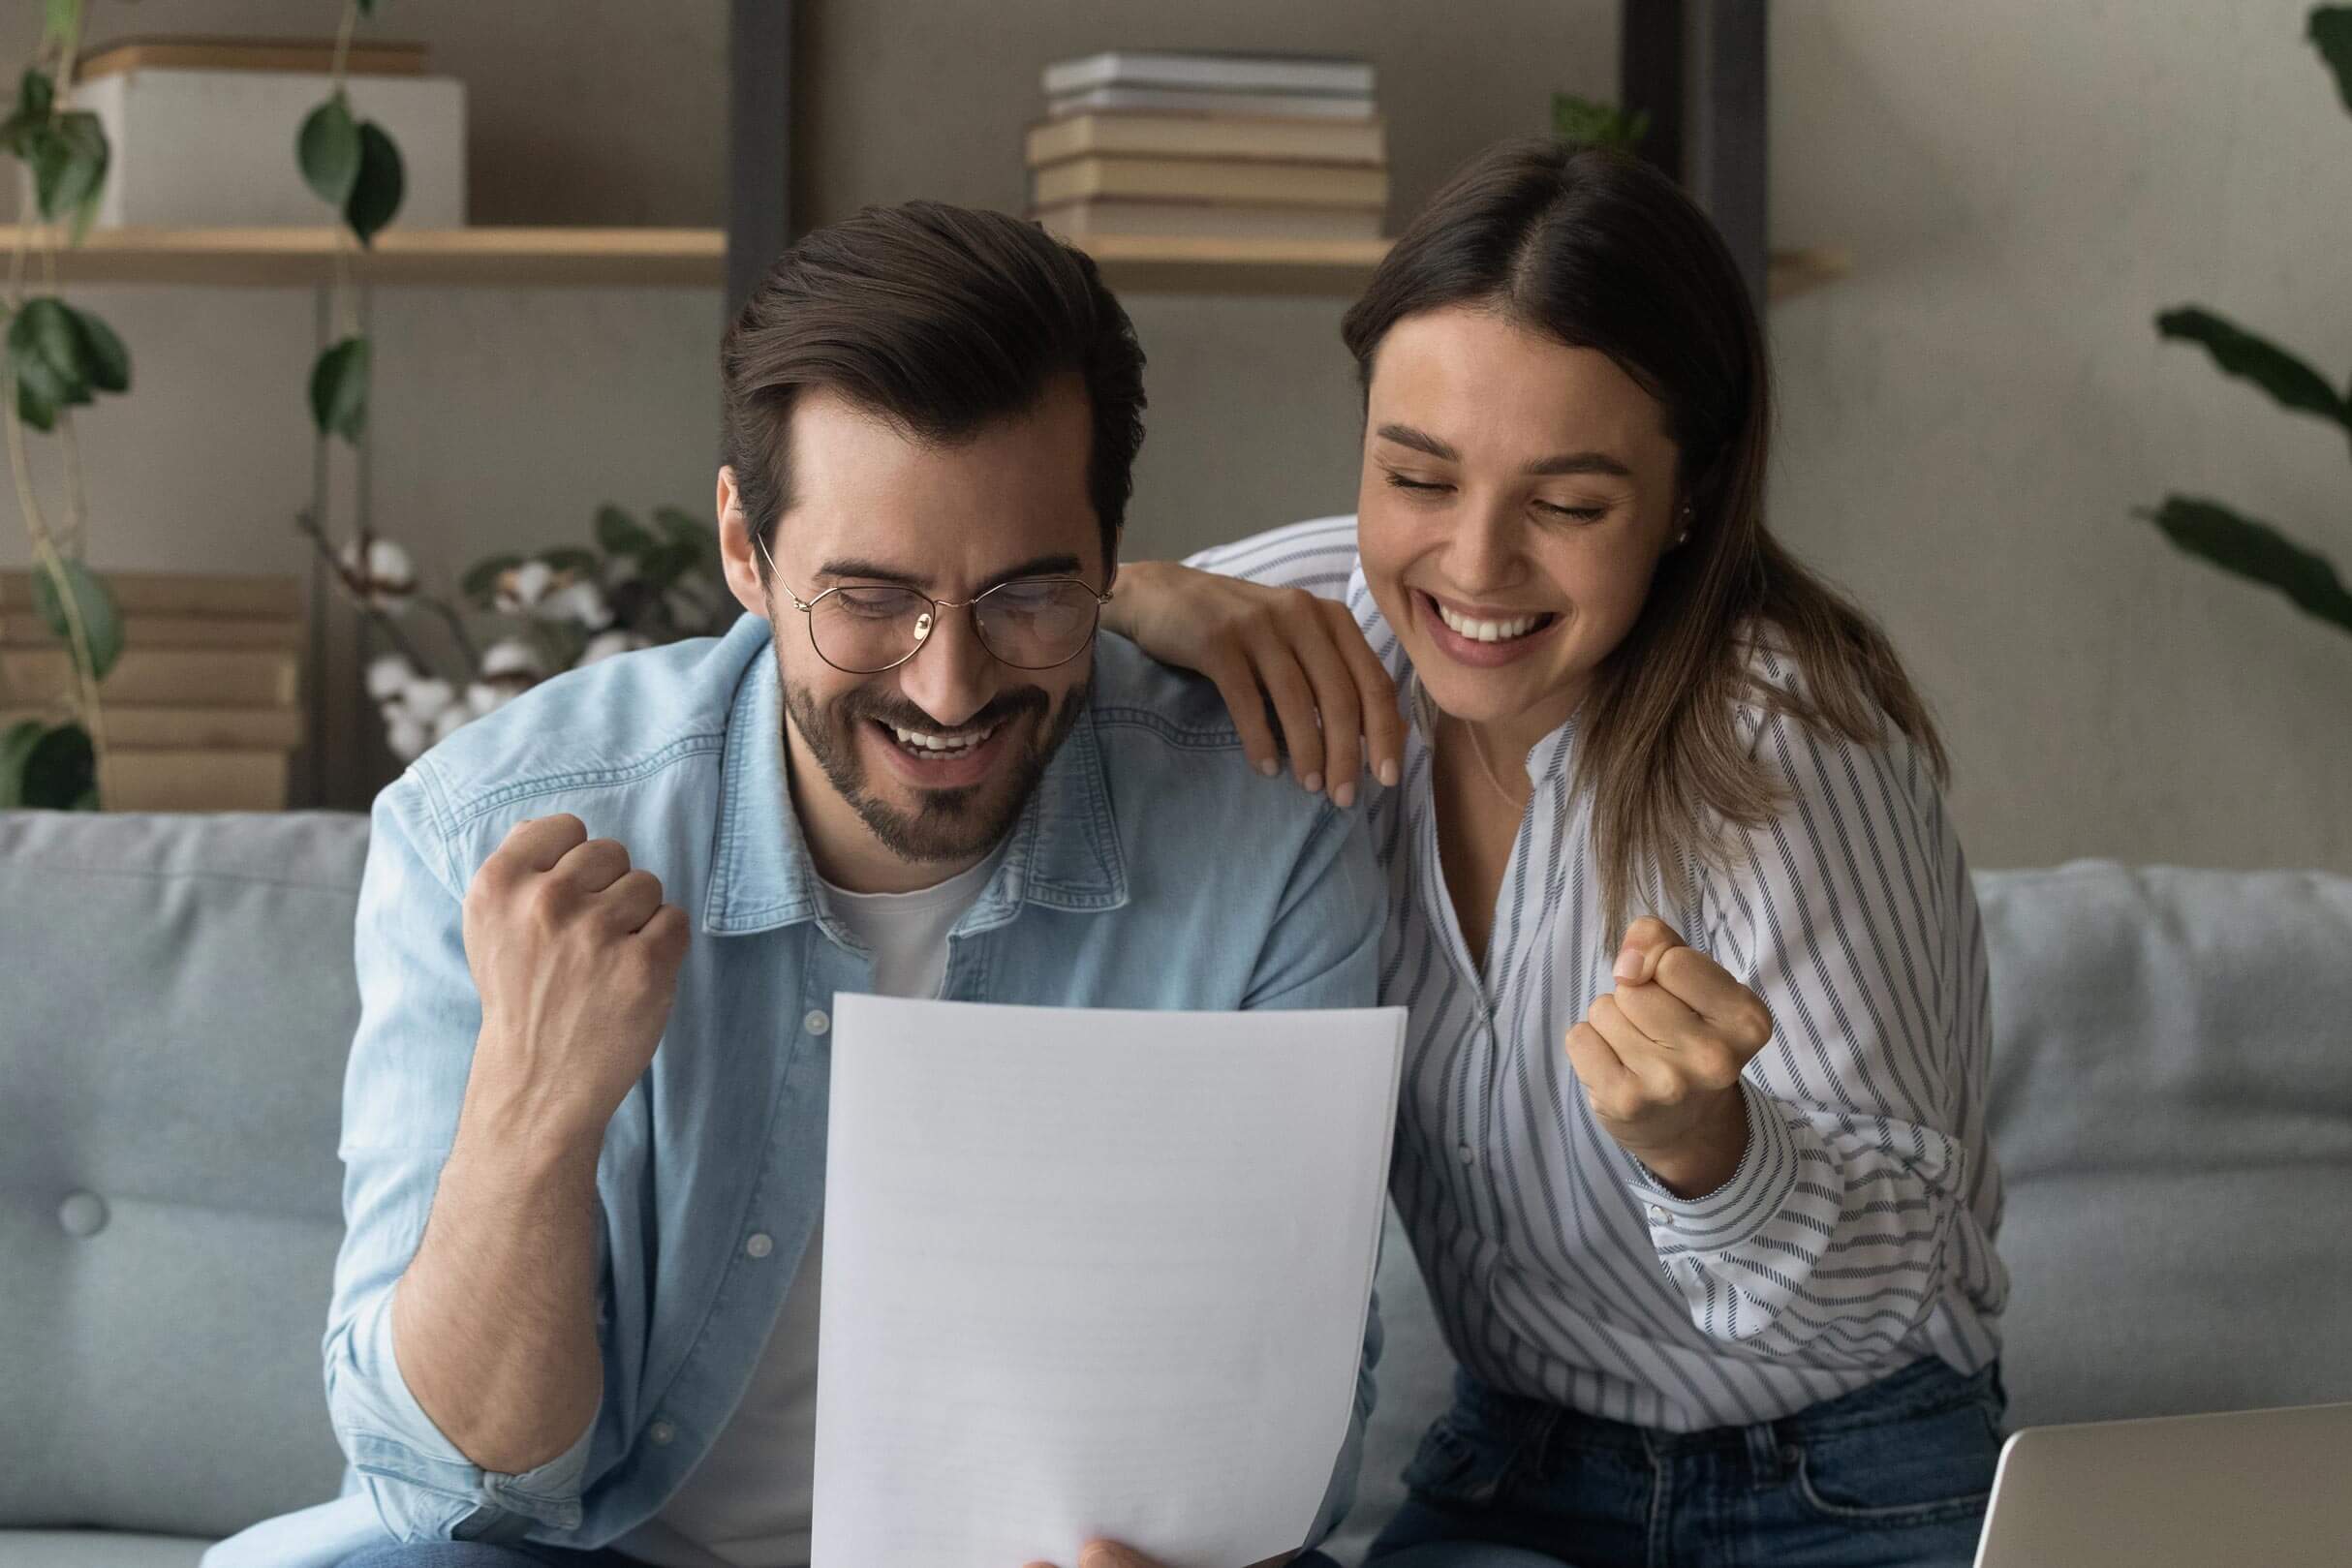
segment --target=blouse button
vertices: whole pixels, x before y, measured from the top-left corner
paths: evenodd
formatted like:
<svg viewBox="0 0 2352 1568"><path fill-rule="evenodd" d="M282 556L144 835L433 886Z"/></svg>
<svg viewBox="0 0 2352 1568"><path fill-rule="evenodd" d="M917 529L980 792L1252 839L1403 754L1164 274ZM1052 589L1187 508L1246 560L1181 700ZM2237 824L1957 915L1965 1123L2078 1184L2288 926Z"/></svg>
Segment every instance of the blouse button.
<svg viewBox="0 0 2352 1568"><path fill-rule="evenodd" d="M805 1015L803 1023L804 1029L811 1035L821 1036L829 1030L830 1024L828 1015L824 1011L818 1009L812 1009Z"/></svg>
<svg viewBox="0 0 2352 1568"><path fill-rule="evenodd" d="M1464 1143L1457 1146L1456 1153L1459 1162L1465 1166L1470 1166L1475 1162L1475 1153L1470 1145Z"/></svg>
<svg viewBox="0 0 2352 1568"><path fill-rule="evenodd" d="M647 1433L650 1440L657 1445L665 1446L674 1440L677 1431L672 1424L666 1421L657 1421L649 1427Z"/></svg>
<svg viewBox="0 0 2352 1568"><path fill-rule="evenodd" d="M772 1239L764 1233L755 1233L746 1240L745 1252L754 1259L765 1258L772 1250Z"/></svg>

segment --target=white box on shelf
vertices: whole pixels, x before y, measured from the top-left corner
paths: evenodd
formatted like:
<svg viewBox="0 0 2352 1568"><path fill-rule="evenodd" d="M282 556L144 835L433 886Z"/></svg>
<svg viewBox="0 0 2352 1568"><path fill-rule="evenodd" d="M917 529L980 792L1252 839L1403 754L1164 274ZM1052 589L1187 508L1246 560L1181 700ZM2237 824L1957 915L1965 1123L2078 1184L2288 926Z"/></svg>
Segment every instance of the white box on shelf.
<svg viewBox="0 0 2352 1568"><path fill-rule="evenodd" d="M77 86L73 105L99 115L112 157L95 223L105 227L324 226L337 220L302 180L295 153L299 126L333 88L329 75L271 71L140 69L97 77ZM379 123L399 148L405 192L394 227L448 230L465 226L465 88L453 77L368 76L348 78L347 89L355 116Z"/></svg>

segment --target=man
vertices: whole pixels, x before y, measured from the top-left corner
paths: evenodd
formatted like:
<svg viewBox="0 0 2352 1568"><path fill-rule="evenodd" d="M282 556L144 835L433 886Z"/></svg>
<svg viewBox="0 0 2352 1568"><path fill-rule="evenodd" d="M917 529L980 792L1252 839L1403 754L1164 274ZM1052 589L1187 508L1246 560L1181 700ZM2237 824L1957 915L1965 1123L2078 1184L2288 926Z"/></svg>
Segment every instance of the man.
<svg viewBox="0 0 2352 1568"><path fill-rule="evenodd" d="M434 748L378 798L356 932L362 1008L345 1094L346 1221L325 1348L330 1417L352 1464L337 1502L258 1526L206 1557L212 1565L649 1563L661 1568L781 1568L807 1563L830 1017L839 990L1033 1004L1225 1009L1370 1005L1383 899L1361 820L1251 774L1217 692L1098 635L1141 430L1141 354L1126 317L1084 257L1006 216L918 203L868 212L805 239L779 260L722 349L727 447L716 503L727 584L750 613L727 634L619 658L552 680ZM1349 1496L1378 1331L1374 1321L1351 1425L1315 1533L1332 1525Z"/></svg>

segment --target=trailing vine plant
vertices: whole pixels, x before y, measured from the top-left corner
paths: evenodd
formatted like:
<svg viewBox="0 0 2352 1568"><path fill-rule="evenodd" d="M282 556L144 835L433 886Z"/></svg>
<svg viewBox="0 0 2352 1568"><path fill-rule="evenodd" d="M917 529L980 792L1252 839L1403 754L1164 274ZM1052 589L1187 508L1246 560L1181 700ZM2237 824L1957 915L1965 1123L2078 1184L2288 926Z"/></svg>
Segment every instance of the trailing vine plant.
<svg viewBox="0 0 2352 1568"><path fill-rule="evenodd" d="M31 200L15 224L7 264L0 413L16 500L32 544L36 612L69 651L74 677L56 702L57 718L21 720L0 733L0 806L96 809L103 799L108 755L99 684L115 664L122 648L122 623L114 598L84 563L90 518L73 411L130 388L130 359L122 340L99 317L65 302L58 290L57 248L81 240L96 211L108 168L109 148L97 115L70 107L83 20L83 0L49 0L35 58L20 76L15 104L0 127L0 149L30 170ZM53 522L36 491L32 447L35 434L54 445L63 494L62 510Z"/></svg>

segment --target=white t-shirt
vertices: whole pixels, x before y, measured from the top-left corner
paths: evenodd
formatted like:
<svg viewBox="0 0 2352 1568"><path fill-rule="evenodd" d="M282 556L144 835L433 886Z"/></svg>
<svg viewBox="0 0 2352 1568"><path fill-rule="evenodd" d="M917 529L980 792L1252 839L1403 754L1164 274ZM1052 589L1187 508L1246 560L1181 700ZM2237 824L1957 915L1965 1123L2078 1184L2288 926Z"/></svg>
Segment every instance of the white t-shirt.
<svg viewBox="0 0 2352 1568"><path fill-rule="evenodd" d="M613 1543L615 1550L660 1568L805 1568L810 1558L822 1233L820 1222L741 1401L710 1448L656 1517ZM878 995L935 998L944 977L949 931L983 889L997 863L995 857L932 887L901 894L857 894L824 884L829 909L871 950Z"/></svg>

